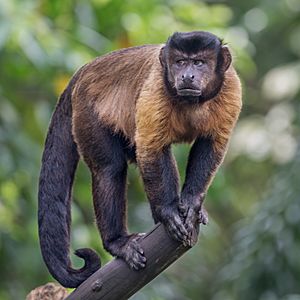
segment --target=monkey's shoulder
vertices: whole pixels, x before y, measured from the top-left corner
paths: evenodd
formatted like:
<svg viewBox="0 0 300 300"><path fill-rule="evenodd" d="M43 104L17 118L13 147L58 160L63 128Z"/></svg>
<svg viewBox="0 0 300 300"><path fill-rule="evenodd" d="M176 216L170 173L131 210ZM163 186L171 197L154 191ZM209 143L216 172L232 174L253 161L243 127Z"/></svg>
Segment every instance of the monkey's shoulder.
<svg viewBox="0 0 300 300"><path fill-rule="evenodd" d="M116 50L103 55L96 58L91 62L87 66L87 68L102 68L107 66L111 70L115 69L119 70L120 66L123 69L127 68L132 65L133 66L138 66L146 62L153 62L153 60L158 60L158 56L159 52L163 45L148 44L150 45L145 45L126 48Z"/></svg>
<svg viewBox="0 0 300 300"><path fill-rule="evenodd" d="M121 93L128 94L128 91L139 91L151 70L154 65L159 65L159 52L162 46L160 45L143 45L114 51L98 57L91 62L82 67L75 75L77 79L75 85L76 89L80 89L80 94L88 94L89 98L105 96L103 92L104 91L112 96L117 96ZM130 93L129 92L130 96L135 96Z"/></svg>
<svg viewBox="0 0 300 300"><path fill-rule="evenodd" d="M82 114L83 109L90 107L95 111L99 121L109 127L118 132L122 132L127 137L132 140L135 132L135 106L146 81L152 71L154 66L160 66L159 57L160 45L148 45L118 50L97 58L82 69L74 86L72 95L73 111L73 115Z"/></svg>

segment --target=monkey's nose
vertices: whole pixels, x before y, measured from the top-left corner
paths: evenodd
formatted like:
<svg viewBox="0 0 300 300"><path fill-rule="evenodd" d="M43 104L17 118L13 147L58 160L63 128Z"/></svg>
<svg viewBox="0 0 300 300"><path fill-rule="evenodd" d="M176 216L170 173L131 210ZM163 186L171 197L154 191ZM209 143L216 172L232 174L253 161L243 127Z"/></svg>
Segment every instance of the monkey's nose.
<svg viewBox="0 0 300 300"><path fill-rule="evenodd" d="M185 73L187 74L183 74L182 77L182 81L185 83L190 83L194 81L194 75L190 73Z"/></svg>

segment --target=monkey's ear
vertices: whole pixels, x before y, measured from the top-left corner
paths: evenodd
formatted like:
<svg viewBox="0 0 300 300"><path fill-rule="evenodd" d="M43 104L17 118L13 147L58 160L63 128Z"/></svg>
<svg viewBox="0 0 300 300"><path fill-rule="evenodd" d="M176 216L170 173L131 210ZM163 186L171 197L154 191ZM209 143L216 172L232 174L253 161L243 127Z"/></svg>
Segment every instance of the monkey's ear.
<svg viewBox="0 0 300 300"><path fill-rule="evenodd" d="M220 67L222 72L226 72L230 65L232 61L232 56L230 52L229 47L226 45L222 45L221 52L222 60L221 60L222 62Z"/></svg>
<svg viewBox="0 0 300 300"><path fill-rule="evenodd" d="M159 58L161 65L164 67L166 64L165 47L162 47L160 51Z"/></svg>

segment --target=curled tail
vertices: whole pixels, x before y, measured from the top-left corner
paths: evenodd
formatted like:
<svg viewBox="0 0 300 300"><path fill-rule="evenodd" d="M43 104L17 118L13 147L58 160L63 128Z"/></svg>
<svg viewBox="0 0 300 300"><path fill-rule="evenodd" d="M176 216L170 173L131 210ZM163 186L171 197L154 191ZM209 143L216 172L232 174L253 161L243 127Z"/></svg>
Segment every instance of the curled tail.
<svg viewBox="0 0 300 300"><path fill-rule="evenodd" d="M71 213L70 209L73 179L79 158L76 144L72 136L72 114L71 99L72 81L60 98L50 124L46 140L45 147L42 159L42 165L39 183L39 195L38 216L40 244L43 258L51 274L59 283L66 287L76 287L84 281L98 269L100 268L100 260L97 254L91 249L78 249L75 254L85 260L85 265L80 269L72 269L69 254Z"/></svg>

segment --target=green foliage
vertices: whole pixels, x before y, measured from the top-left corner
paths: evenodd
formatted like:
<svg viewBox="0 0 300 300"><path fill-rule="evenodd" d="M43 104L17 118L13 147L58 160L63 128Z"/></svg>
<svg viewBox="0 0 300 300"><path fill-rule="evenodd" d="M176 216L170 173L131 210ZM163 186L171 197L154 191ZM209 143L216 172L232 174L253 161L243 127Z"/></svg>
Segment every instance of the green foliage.
<svg viewBox="0 0 300 300"><path fill-rule="evenodd" d="M224 38L234 51L235 63L243 82L244 106L241 118L233 136L227 157L209 192L206 203L210 216L210 224L203 229L199 244L168 270L136 295L133 299L264 299L300 299L299 228L300 219L299 194L300 154L296 155L300 125L299 87L300 83L300 6L298 0L213 1L179 0L132 1L110 0L72 1L0 0L0 263L0 300L23 299L32 288L52 280L43 264L39 249L37 231L37 184L44 138L56 99L76 69L97 56L114 49L147 43L162 43L173 31L208 30ZM99 251L104 263L111 258L103 249L93 219L89 173L84 164L80 164L74 189L72 249L90 246ZM152 225L151 215L137 170L131 166L128 178L129 222L131 231L147 231ZM174 147L182 179L189 145ZM79 267L82 261L74 259L74 265Z"/></svg>
<svg viewBox="0 0 300 300"><path fill-rule="evenodd" d="M217 287L224 286L220 293L222 299L232 299L234 294L234 299L300 299L300 293L299 279L300 275L300 263L299 258L300 236L299 224L300 220L299 186L300 150L298 154L293 162L284 167L282 171L272 178L268 191L262 203L256 207L254 216L244 219L236 224L236 232L233 238L233 243L228 263L223 267L219 273L219 279L216 283Z"/></svg>

